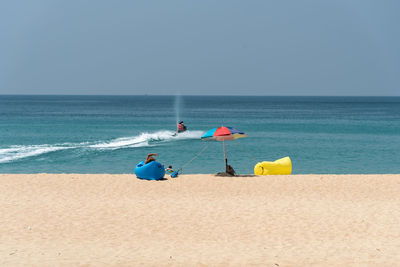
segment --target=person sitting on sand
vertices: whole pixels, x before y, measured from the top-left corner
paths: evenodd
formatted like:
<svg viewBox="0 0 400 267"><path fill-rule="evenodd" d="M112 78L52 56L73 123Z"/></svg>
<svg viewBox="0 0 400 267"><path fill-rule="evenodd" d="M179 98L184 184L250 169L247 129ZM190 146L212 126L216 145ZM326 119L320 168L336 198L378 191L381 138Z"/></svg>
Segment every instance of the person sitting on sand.
<svg viewBox="0 0 400 267"><path fill-rule="evenodd" d="M153 156L158 156L158 154L156 153L150 153L152 154L148 154L145 161L145 164L149 163L156 160L155 159Z"/></svg>
<svg viewBox="0 0 400 267"><path fill-rule="evenodd" d="M172 165L169 165L168 168L165 169L166 173L168 173L169 174L174 172L173 167L172 169Z"/></svg>

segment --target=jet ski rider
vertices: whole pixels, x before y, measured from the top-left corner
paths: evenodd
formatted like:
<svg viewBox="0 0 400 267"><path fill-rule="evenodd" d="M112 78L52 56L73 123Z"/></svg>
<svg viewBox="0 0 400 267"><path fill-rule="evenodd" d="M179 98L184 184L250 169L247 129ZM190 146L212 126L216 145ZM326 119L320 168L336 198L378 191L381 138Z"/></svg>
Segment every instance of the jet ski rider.
<svg viewBox="0 0 400 267"><path fill-rule="evenodd" d="M185 132L187 129L187 127L185 126L183 121L180 121L177 126L177 132L180 133Z"/></svg>

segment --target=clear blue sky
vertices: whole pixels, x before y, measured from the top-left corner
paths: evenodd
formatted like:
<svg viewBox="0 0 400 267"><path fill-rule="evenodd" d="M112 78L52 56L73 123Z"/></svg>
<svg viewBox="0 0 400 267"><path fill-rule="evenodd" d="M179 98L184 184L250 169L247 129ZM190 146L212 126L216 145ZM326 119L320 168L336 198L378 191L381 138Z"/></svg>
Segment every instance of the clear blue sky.
<svg viewBox="0 0 400 267"><path fill-rule="evenodd" d="M246 1L184 0L180 1L86 0L3 0L0 4L0 94L189 94L302 95L400 95L400 0L336 0L332 1L316 0L274 0Z"/></svg>

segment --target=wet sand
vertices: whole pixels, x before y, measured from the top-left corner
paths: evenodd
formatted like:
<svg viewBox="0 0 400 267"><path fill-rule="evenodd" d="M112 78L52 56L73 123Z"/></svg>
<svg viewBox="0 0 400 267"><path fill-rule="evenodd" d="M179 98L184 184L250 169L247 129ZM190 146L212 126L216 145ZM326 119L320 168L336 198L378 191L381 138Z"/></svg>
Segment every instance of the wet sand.
<svg viewBox="0 0 400 267"><path fill-rule="evenodd" d="M60 174L0 174L0 266L127 266L143 265L156 266L188 266L211 265L252 266L397 266L400 260L400 175L305 175L250 177L216 177L212 175L182 175L178 178L161 181L151 181L137 180L134 175Z"/></svg>

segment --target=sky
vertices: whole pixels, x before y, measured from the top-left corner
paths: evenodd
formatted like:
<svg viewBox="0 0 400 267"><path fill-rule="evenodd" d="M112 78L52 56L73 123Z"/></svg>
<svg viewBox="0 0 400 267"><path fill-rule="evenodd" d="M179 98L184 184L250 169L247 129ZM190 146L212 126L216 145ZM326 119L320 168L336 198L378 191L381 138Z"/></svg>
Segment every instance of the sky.
<svg viewBox="0 0 400 267"><path fill-rule="evenodd" d="M373 0L253 0L249 1L223 0L142 1L126 0L68 0L1 0L0 5L0 94L96 94L127 95L150 94L227 95L305 95L400 96L400 0Z"/></svg>

